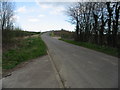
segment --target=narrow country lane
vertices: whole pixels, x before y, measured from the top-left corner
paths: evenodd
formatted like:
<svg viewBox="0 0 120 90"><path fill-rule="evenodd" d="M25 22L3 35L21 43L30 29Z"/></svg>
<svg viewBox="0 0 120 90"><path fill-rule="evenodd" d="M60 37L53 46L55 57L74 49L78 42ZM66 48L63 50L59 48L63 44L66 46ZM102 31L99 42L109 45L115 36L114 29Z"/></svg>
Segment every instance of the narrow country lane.
<svg viewBox="0 0 120 90"><path fill-rule="evenodd" d="M44 40L48 47L51 58L52 56L53 62L54 62L56 67L59 72L61 77L64 82L65 87L76 88L117 88L118 86L118 59L115 57L111 56L95 51L89 49L74 45L70 44L67 43L56 39L49 36L49 33L46 33L42 35L42 39Z"/></svg>

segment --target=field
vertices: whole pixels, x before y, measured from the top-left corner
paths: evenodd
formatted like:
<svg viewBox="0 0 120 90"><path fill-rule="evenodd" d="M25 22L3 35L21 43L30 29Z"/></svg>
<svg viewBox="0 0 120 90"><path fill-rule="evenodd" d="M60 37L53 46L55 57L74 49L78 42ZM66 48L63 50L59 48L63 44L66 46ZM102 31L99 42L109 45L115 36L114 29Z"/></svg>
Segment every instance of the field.
<svg viewBox="0 0 120 90"><path fill-rule="evenodd" d="M38 57L46 54L46 49L47 49L45 44L40 37L41 36L35 36L33 37L23 38L17 41L16 47L10 49L3 52L2 68L6 70L6 69L10 69L14 68L14 67L22 62Z"/></svg>

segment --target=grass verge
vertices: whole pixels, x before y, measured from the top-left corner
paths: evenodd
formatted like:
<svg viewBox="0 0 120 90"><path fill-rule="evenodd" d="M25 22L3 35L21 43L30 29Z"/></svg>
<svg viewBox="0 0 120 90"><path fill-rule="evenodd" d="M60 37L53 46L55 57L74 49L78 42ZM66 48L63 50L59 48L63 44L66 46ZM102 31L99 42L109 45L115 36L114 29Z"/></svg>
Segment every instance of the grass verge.
<svg viewBox="0 0 120 90"><path fill-rule="evenodd" d="M69 43L80 46L94 50L101 52L102 52L109 55L116 56L117 58L118 54L118 50L115 48L108 47L102 46L97 45L95 44L84 42L79 42L71 40L59 39L60 40L64 41L68 43Z"/></svg>
<svg viewBox="0 0 120 90"><path fill-rule="evenodd" d="M45 44L40 37L36 36L38 37L31 37L24 39L20 41L19 42L19 46L16 47L18 48L11 49L7 51L3 52L2 63L2 68L5 69L5 70L14 68L14 67L22 62L38 57L43 55L47 54L46 51L47 49Z"/></svg>

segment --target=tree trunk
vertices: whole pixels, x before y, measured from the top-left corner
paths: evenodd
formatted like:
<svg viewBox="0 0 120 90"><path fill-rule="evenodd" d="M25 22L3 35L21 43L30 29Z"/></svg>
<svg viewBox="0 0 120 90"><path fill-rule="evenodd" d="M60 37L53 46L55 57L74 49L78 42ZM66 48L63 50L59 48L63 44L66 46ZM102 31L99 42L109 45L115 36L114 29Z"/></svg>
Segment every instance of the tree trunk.
<svg viewBox="0 0 120 90"><path fill-rule="evenodd" d="M98 21L98 17L93 11L94 21L95 19L94 31L94 35L95 33L94 37L95 43L98 44L98 34L97 29Z"/></svg>
<svg viewBox="0 0 120 90"><path fill-rule="evenodd" d="M79 22L77 18L76 22L77 20L76 27L76 31L75 40L78 41L79 39Z"/></svg>
<svg viewBox="0 0 120 90"><path fill-rule="evenodd" d="M107 38L107 42L108 46L110 46L111 38L111 34L110 36L111 32L111 21L112 11L110 7L110 2L105 3L107 4L107 9L109 14L107 15L109 16L108 23L108 29Z"/></svg>
<svg viewBox="0 0 120 90"><path fill-rule="evenodd" d="M115 20L113 23L113 47L117 47L117 37L118 27L118 23L120 10L120 5L117 10L118 3L117 1L116 5L115 14L116 15Z"/></svg>

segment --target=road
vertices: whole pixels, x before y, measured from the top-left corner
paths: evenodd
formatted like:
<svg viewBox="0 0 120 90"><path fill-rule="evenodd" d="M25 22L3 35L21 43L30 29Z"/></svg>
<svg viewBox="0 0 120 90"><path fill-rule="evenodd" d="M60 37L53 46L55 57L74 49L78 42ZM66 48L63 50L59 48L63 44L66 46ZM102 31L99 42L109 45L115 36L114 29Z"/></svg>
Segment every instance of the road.
<svg viewBox="0 0 120 90"><path fill-rule="evenodd" d="M39 58L27 61L21 65L20 64L18 68L15 69L17 70L12 71L12 75L5 78L4 77L2 81L3 83L2 88L59 88L60 86L58 80L56 79L56 75L51 63L49 59L48 55L40 57Z"/></svg>
<svg viewBox="0 0 120 90"><path fill-rule="evenodd" d="M51 58L52 58L55 65L63 81L64 86L68 88L117 88L118 86L118 59L115 57L111 56L95 51L82 47L70 44L56 39L49 36L49 33L46 33L42 35L42 38L45 42L48 47Z"/></svg>

